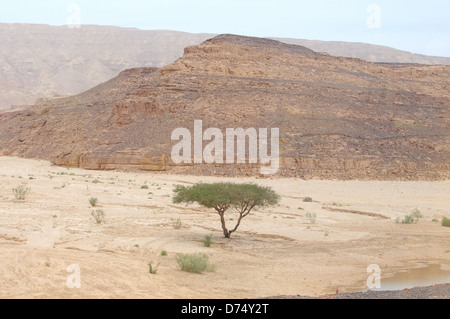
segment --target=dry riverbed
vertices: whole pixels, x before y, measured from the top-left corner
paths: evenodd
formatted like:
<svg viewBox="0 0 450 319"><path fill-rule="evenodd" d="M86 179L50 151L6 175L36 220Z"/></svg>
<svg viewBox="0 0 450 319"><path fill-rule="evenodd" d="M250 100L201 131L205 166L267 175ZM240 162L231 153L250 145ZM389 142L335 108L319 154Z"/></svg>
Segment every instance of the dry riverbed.
<svg viewBox="0 0 450 319"><path fill-rule="evenodd" d="M364 290L368 276L367 267L372 264L379 265L382 279L422 263L438 264L450 269L450 229L440 225L443 216L450 217L450 181L436 182L326 181L316 180L196 177L140 172L91 171L53 166L48 162L0 156L0 298L255 298L286 295L319 296ZM222 238L219 217L213 211L197 206L175 205L170 201L175 184L189 185L200 181L209 182L219 181L252 182L270 186L283 197L279 206L255 211L244 220L232 239ZM196 274L181 271L175 260L176 253L198 253L210 254L210 261L216 265L216 271ZM68 265L79 265L81 288L67 288ZM412 212L416 207L425 216L416 224L401 224L394 222ZM12 189L19 185L29 186L30 192L24 201L16 201ZM105 214L105 223L97 224L91 214L91 210L102 210ZM210 248L202 246L203 236L212 234L213 242ZM159 266L156 274L149 274L149 262ZM89 198L98 198L97 207L90 207ZM230 214L227 222L234 223L237 217ZM311 197L313 202L304 202L304 197ZM178 219L181 223L181 228L174 227ZM168 256L160 256L164 249Z"/></svg>

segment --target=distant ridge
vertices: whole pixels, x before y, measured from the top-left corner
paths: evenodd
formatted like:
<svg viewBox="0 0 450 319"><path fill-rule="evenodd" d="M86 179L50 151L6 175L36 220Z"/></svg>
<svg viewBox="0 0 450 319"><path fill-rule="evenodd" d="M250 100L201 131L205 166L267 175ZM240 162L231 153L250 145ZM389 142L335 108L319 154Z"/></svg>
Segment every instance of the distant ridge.
<svg viewBox="0 0 450 319"><path fill-rule="evenodd" d="M184 47L199 44L216 35L210 34L193 34L181 32L160 30L146 31L136 29L105 26L83 26L79 29L70 29L64 26L59 27L44 25L20 24L0 24L0 109L9 107L34 104L37 98L48 98L57 95L70 95L77 94L116 76L123 70L138 67L160 67L170 64L182 56ZM385 47L357 43L329 42L289 39L280 39L282 42L301 45L318 52L326 52L332 55L354 57L375 62L437 64L450 65L450 58L438 58L417 55Z"/></svg>
<svg viewBox="0 0 450 319"><path fill-rule="evenodd" d="M307 47L317 52L325 52L335 56L351 57L365 60L370 62L389 63L418 64L433 64L450 65L450 57L440 57L423 55L395 49L387 46L376 45L364 43L354 42L324 41L282 38L273 38L283 42Z"/></svg>

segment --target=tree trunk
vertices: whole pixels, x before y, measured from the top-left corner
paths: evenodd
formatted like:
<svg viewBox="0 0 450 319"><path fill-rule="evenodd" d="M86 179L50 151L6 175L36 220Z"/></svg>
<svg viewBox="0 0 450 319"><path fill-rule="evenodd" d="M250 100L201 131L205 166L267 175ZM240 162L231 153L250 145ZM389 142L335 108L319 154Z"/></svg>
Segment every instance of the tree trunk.
<svg viewBox="0 0 450 319"><path fill-rule="evenodd" d="M232 233L236 231L240 224L243 217L243 215L241 212L240 215L236 225L237 226L233 227L235 228L229 231L229 235L230 237Z"/></svg>
<svg viewBox="0 0 450 319"><path fill-rule="evenodd" d="M221 220L221 222L223 233L225 237L226 238L230 238L231 234L226 227L226 224L224 216L224 212L219 213Z"/></svg>

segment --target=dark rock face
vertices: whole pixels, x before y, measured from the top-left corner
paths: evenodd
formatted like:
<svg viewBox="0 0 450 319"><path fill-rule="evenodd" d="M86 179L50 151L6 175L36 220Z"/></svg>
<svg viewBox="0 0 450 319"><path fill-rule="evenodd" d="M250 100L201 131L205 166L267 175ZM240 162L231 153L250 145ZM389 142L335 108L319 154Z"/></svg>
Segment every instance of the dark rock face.
<svg viewBox="0 0 450 319"><path fill-rule="evenodd" d="M290 45L272 40L228 35L221 35L198 46L187 47L182 58L164 68L140 68L124 71L117 77L79 95L38 103L28 111L0 114L0 154L45 159L59 165L77 166L92 169L138 169L192 174L237 175L259 175L259 164L192 164L174 164L171 159L171 150L176 141L171 140L172 131L177 128L185 128L194 133L194 120L203 120L203 128L219 128L223 133L228 128L280 128L280 168L277 175L304 178L414 180L440 180L450 178L450 67L438 65L375 64L357 59L335 57L317 53L301 46Z"/></svg>

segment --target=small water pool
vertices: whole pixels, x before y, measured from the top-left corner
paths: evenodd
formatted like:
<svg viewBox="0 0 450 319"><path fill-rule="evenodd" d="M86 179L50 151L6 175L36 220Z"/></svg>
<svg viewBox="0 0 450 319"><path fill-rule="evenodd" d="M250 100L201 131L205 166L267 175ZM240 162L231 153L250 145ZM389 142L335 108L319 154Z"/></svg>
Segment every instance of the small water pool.
<svg viewBox="0 0 450 319"><path fill-rule="evenodd" d="M409 289L416 287L424 287L442 284L450 283L450 265L432 264L422 262L418 262L415 267L399 271L395 275L388 277L383 276L383 271L381 268L381 275L380 288L369 289L375 291L387 291ZM362 286L346 287L342 292L352 293L357 292L364 292L369 290L365 282Z"/></svg>
<svg viewBox="0 0 450 319"><path fill-rule="evenodd" d="M444 267L438 264L422 264L420 267L403 270L391 277L381 279L381 288L376 290L398 290L409 289L415 287L419 287L430 286L438 284L450 283L450 268Z"/></svg>

